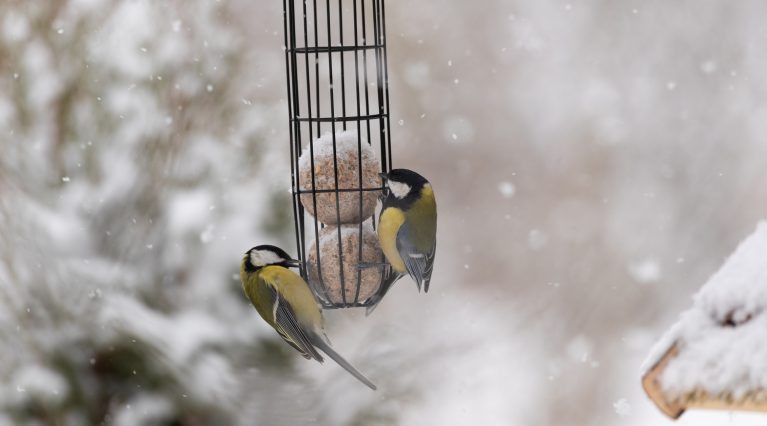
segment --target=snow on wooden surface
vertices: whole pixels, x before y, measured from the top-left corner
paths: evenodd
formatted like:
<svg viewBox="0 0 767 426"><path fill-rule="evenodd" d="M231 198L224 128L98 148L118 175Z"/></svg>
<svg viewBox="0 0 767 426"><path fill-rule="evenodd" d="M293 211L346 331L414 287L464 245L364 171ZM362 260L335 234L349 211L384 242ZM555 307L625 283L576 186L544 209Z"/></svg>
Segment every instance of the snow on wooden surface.
<svg viewBox="0 0 767 426"><path fill-rule="evenodd" d="M767 389L767 315L762 314L767 306L767 222L761 222L753 234L744 240L726 262L708 281L694 298L694 304L656 345L645 363L645 370L652 368L675 341L680 351L660 375L660 384L665 394L671 399L684 398L694 392L704 392L711 396L737 400L755 395Z"/></svg>

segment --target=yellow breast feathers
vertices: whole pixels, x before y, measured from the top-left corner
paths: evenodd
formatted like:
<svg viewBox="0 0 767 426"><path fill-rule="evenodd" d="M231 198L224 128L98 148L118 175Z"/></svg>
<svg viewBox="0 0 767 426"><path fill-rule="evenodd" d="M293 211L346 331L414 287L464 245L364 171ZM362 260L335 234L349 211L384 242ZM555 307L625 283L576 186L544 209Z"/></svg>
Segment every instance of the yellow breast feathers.
<svg viewBox="0 0 767 426"><path fill-rule="evenodd" d="M380 219L378 232L382 250L384 254L394 270L401 273L406 273L405 265L398 251L397 244L397 237L399 230L405 219L403 212L397 208L389 207L382 212Z"/></svg>

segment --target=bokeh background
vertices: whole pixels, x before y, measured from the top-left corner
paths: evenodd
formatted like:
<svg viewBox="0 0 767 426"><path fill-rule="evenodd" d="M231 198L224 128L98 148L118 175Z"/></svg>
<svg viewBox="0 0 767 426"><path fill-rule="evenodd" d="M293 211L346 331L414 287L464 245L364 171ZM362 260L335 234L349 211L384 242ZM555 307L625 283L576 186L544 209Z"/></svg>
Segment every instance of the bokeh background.
<svg viewBox="0 0 767 426"><path fill-rule="evenodd" d="M386 4L394 165L419 170L433 182L440 206L439 245L431 293L418 295L410 284L398 284L371 318L356 310L328 312L328 332L336 348L380 385L378 393L368 392L336 365L305 362L260 320L241 292L237 274L241 253L257 243L274 243L294 251L281 1L201 0L159 2L146 0L5 0L0 5L0 425L158 424L329 425L670 425L640 391L640 365L653 344L691 302L690 297L767 212L767 53L767 4L757 1L523 1L519 0L390 2ZM758 414L686 413L679 425L763 425Z"/></svg>

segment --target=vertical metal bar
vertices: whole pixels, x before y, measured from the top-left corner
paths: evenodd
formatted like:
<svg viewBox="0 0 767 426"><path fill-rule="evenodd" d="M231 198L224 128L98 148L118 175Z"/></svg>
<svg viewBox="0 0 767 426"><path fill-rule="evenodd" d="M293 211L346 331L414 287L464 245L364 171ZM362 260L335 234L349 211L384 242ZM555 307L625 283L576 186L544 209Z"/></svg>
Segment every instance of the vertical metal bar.
<svg viewBox="0 0 767 426"><path fill-rule="evenodd" d="M346 107L346 96L345 83L344 72L345 68L344 63L344 55L343 48L340 54L341 78L341 89L342 111L342 116L345 117L347 116ZM338 3L339 12L338 10L339 28L340 46L343 47L344 45L343 30L343 9L342 0L339 0ZM347 130L347 123L345 120L343 123L343 130Z"/></svg>
<svg viewBox="0 0 767 426"><path fill-rule="evenodd" d="M373 0L374 11L374 44L378 46L375 50L377 86L377 97L379 108L379 118L381 165L383 171L388 172L391 170L387 155L387 141L389 141L389 129L384 127L389 125L389 115L388 104L384 107L383 92L383 85L385 81L383 77L383 71L382 50L385 51L385 37L380 36L384 33L380 30L383 25L383 20L380 14L382 9L379 8L379 1ZM388 279L390 274L393 273L389 268L382 270L382 282ZM383 264L386 262L384 255L380 254L380 260ZM385 185L383 178L380 184Z"/></svg>
<svg viewBox="0 0 767 426"><path fill-rule="evenodd" d="M357 15L357 0L353 0L354 39L355 43L354 57L355 73L356 109L357 117L361 117L361 104L359 82L360 84L359 67L359 47ZM358 159L358 171L359 203L358 218L363 218L363 195L364 197L362 174L363 176L362 153L362 136L360 130L360 126L361 122L359 118L357 120L357 137ZM358 241L358 263L362 263L363 259L362 255L363 251L363 224L365 220L360 220ZM359 296L363 271L358 269L357 272L357 281L354 299L355 304L359 304Z"/></svg>
<svg viewBox="0 0 767 426"><path fill-rule="evenodd" d="M321 117L321 102L320 91L319 56L319 49L316 49L314 54L315 62L316 100L316 111L317 117ZM314 47L316 48L319 46L318 35L318 17L317 0L313 0L313 12L314 34ZM316 132L318 139L321 135L321 122L317 120L317 128Z"/></svg>
<svg viewBox="0 0 767 426"><path fill-rule="evenodd" d="M309 66L309 54L307 53L305 57L306 102L307 100L308 120L307 125L309 133L309 145L312 203L314 214L313 221L316 262L319 284L322 289L325 298L327 299L327 291L322 274L321 241L319 231L316 184L314 147L315 137L313 133L312 124L313 112L312 114L311 83L311 74ZM304 39L304 45L309 48L307 0L303 0L303 17ZM317 89L317 107L319 110L319 77L314 82ZM315 8L313 12L315 24L315 42L314 47L317 47L316 32L316 0L315 3ZM318 63L317 55L315 52L315 63ZM318 123L318 138L319 136L319 121ZM316 283L310 283L314 286Z"/></svg>
<svg viewBox="0 0 767 426"><path fill-rule="evenodd" d="M388 154L388 165L383 168L388 173L391 169L392 160L391 145L391 121L389 94L388 53L387 55L385 8L385 0L379 0L381 7L381 30L382 30L380 43L382 47L383 55L383 73L385 97L386 120L387 136L386 147Z"/></svg>
<svg viewBox="0 0 767 426"><path fill-rule="evenodd" d="M291 4L291 14L290 21L291 25L292 59L292 66L291 71L294 90L294 99L293 103L294 107L294 119L300 117L301 113L299 92L300 90L298 64L298 57L295 49L297 46L296 34L297 30L296 26L297 22L295 14L295 2L298 0L288 0ZM302 261L306 261L306 230L304 216L304 206L298 198L299 208L299 213L298 220L300 224L301 233L300 237L301 243ZM299 160L302 149L302 142L303 136L301 124L297 119L294 123L294 132L297 137L294 147L296 168L299 169ZM308 273L306 267L306 263L301 268L302 276L308 280ZM299 171L296 182L299 189L301 188L300 175Z"/></svg>
<svg viewBox="0 0 767 426"><path fill-rule="evenodd" d="M292 93L296 90L292 85L291 79L287 78L287 97L289 125L290 149L291 179L291 185L292 195L291 200L293 211L297 254L297 258L303 261L305 260L303 249L301 242L301 230L299 227L298 215L304 213L298 209L302 207L299 201L295 196L297 192L297 166L293 159L297 157L294 148L294 128L291 121L292 115ZM290 53L293 49L289 42L288 36L289 32L288 19L288 11L287 0L283 0L283 12L284 46L285 54L286 72L290 73Z"/></svg>
<svg viewBox="0 0 767 426"><path fill-rule="evenodd" d="M383 66L382 53L382 47L378 46L374 48L375 52L377 85L378 113L380 117L379 121L379 125L381 149L381 160L383 169L388 170L387 154L385 151L385 141L387 137L387 132L385 127L386 123L383 116L386 113L384 104L383 85L384 84L382 66ZM381 21L379 4L378 0L373 0L374 9L374 30L375 40L374 44L378 45L381 40Z"/></svg>
<svg viewBox="0 0 767 426"><path fill-rule="evenodd" d="M365 100L365 112L367 116L370 116L370 110L369 79L367 49L363 49L363 68L364 78ZM363 44L368 46L367 24L367 20L365 4L365 0L360 0L361 6ZM372 146L372 139L370 119L366 120L367 143ZM374 213L372 224L374 230L376 229L377 223ZM382 167L382 171L386 171L386 169ZM381 180L381 186L385 183ZM374 39L373 46L376 43Z"/></svg>
<svg viewBox="0 0 767 426"><path fill-rule="evenodd" d="M288 70L289 76L289 85L292 85L292 109L291 113L293 118L300 116L300 104L298 96L297 59L295 49L296 45L295 32L295 15L294 0L286 0L288 4L288 24L289 34L285 36L289 41L289 48L290 66ZM305 254L305 248L303 218L303 208L300 204L300 199L296 218L299 235L298 239L301 243L297 249L300 257ZM301 133L300 124L296 119L291 122L293 137L293 150L294 154L300 153L301 145ZM300 188L300 173L296 173L296 188ZM295 170L298 170L298 155L294 155L294 163ZM305 275L305 269L301 270ZM302 261L305 258L301 257Z"/></svg>
<svg viewBox="0 0 767 426"><path fill-rule="evenodd" d="M334 178L335 190L339 189L338 180L337 147L336 132L335 109L334 86L334 80L332 62L333 57L330 42L332 37L331 32L331 25L330 0L326 0L326 4L327 8L326 13L328 44L327 48L329 60L328 62L329 82L330 100L331 122L331 134L333 146L333 154ZM339 263L339 272L341 288L342 303L346 304L345 284L344 279L343 262L342 239L340 212L340 199L339 192L335 191L337 228ZM343 51L339 53L343 56Z"/></svg>
<svg viewBox="0 0 767 426"><path fill-rule="evenodd" d="M316 114L319 119L321 116L321 96L320 85L319 62L319 52L316 48L319 46L318 29L318 15L317 0L313 0L313 18L314 46L315 90ZM327 304L330 300L328 293L327 287L322 276L321 241L319 234L319 230L320 226L317 219L316 194L313 194L314 209L315 213L314 221L316 256L319 284ZM318 118L316 126L316 132L317 138L321 138L321 122ZM312 163L312 179L315 180L314 171L314 166ZM311 129L311 120L308 125ZM310 88L306 89L311 92ZM312 139L312 144L315 142Z"/></svg>
<svg viewBox="0 0 767 426"><path fill-rule="evenodd" d="M365 47L362 52L363 56L364 88L365 90L365 111L366 115L370 116L370 97L369 92L368 69L367 65L368 63L367 50ZM361 6L362 27L363 43L365 46L368 44L366 15L365 2L367 0L360 0ZM371 144L371 133L370 118L366 122L366 127L368 143Z"/></svg>

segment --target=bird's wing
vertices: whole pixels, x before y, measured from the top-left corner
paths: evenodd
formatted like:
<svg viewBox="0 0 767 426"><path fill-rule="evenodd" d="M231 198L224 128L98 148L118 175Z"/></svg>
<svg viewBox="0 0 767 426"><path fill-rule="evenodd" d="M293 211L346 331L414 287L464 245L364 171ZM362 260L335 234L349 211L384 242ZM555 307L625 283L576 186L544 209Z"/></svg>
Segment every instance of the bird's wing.
<svg viewBox="0 0 767 426"><path fill-rule="evenodd" d="M271 285L267 285L271 292L271 297L276 330L284 340L296 349L307 359L314 359L323 363L323 358L317 351L312 343L308 334L301 326L296 319L296 316L291 306L277 291L275 287Z"/></svg>
<svg viewBox="0 0 767 426"><path fill-rule="evenodd" d="M409 274L417 284L419 291L423 285L426 292L428 292L429 284L431 278L436 248L436 244L431 245L427 250L419 250L413 242L410 233L410 225L404 223L397 234L397 248Z"/></svg>

